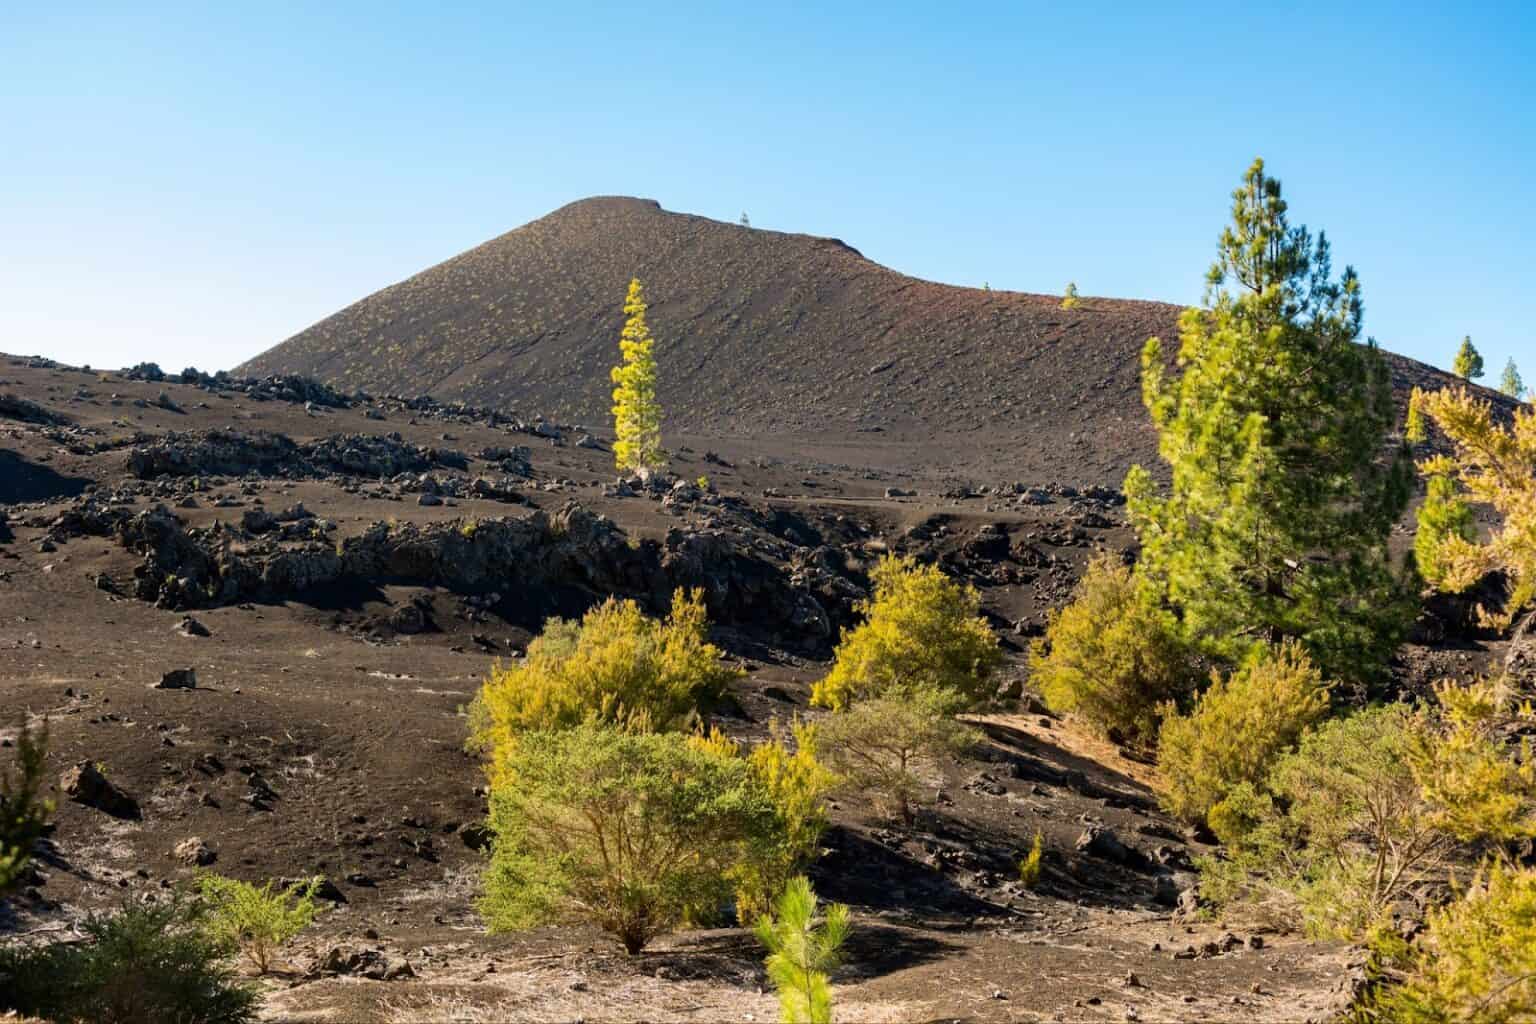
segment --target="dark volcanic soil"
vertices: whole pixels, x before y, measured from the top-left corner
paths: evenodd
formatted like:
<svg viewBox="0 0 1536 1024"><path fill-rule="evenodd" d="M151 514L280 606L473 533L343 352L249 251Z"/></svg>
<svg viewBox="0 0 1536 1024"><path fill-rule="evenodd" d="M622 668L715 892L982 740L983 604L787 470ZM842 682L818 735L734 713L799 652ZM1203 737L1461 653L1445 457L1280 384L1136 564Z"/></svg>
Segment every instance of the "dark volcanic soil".
<svg viewBox="0 0 1536 1024"><path fill-rule="evenodd" d="M215 854L214 869L249 880L325 874L337 904L288 952L290 973L266 983L270 1015L287 1020L771 1019L776 1013L753 942L738 930L681 935L630 961L594 933L559 930L487 937L475 910L483 797L461 710L495 659L515 656L549 610L573 614L612 591L659 606L676 583L705 586L722 647L749 671L727 731L757 738L774 715L805 714L808 691L874 560L887 550L919 552L978 584L1018 679L1020 651L1094 551L1129 545L1117 496L1044 477L983 479L961 488L942 450L904 447L880 433L829 437L814 460L799 441L693 433L673 438L678 476L710 484L654 493L616 485L602 431L588 448L555 411L524 408L524 417L384 400L359 404L280 382L239 390L145 381L8 357L1 370L0 418L0 707L50 722L53 770L92 761L139 804L140 818L119 818L64 798L34 882L2 913L0 933L60 938L84 910L182 882L195 871L174 850L195 836ZM841 1020L1320 1020L1343 999L1347 952L1226 922L1184 922L1174 914L1197 848L1156 809L1150 768L1011 698L976 720L988 742L932 780L938 800L910 830L873 819L853 800L839 807L813 880L822 894L854 906L856 934L849 962L836 976ZM1047 848L1045 883L1032 892L1017 885L1016 863L1038 830ZM1118 858L1078 841L1102 827L1133 852ZM195 669L195 689L154 688L168 670ZM1435 656L1472 668L1488 653L1472 646ZM186 635L189 614L209 635Z"/></svg>
<svg viewBox="0 0 1536 1024"><path fill-rule="evenodd" d="M661 372L659 393L673 431L738 439L751 451L793 452L810 459L919 475L935 466L975 483L1019 478L1118 487L1131 463L1155 464L1155 443L1140 398L1140 356L1147 338L1161 335L1171 358L1177 347L1177 306L1155 302L1086 297L1076 310L1063 311L1058 296L972 289L918 280L871 262L842 241L754 229L663 210L654 201L606 196L576 202L361 300L243 365L240 373L305 373L345 388L509 405L573 422L605 422L610 404L608 370L614 359L626 286L637 275L646 285ZM1450 377L1412 360L1388 356L1402 396L1415 384L1441 387Z"/></svg>

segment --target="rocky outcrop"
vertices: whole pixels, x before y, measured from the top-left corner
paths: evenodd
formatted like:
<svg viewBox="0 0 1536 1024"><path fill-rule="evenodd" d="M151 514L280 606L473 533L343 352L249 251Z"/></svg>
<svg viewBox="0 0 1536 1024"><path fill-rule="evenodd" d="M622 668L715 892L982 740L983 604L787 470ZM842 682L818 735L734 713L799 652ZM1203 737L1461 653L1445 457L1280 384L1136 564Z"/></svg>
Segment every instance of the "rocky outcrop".
<svg viewBox="0 0 1536 1024"><path fill-rule="evenodd" d="M134 597L178 612L245 601L287 599L325 585L348 582L434 586L469 595L508 594L528 606L552 605L554 596L591 603L613 595L637 600L653 611L665 610L675 587L701 588L713 621L765 632L798 649L824 650L865 591L834 569L836 561L748 531L671 529L664 541L635 543L610 520L572 501L552 515L537 511L523 518L502 517L423 524L378 522L339 543L310 539L293 542L288 528L273 528L289 514L251 516L250 529L232 529L221 524L191 530L164 504L137 513L87 500L52 521L49 534L61 540L73 535L112 536L143 559L135 569ZM300 527L320 520L301 519L287 526Z"/></svg>
<svg viewBox="0 0 1536 1024"><path fill-rule="evenodd" d="M217 475L237 476L253 473L265 475L285 475L300 462L298 446L285 435L263 432L248 433L226 430L210 430L190 433L171 433L131 450L127 459L127 468L134 476L145 479L167 476Z"/></svg>
<svg viewBox="0 0 1536 1024"><path fill-rule="evenodd" d="M36 403L9 393L2 393L0 397L0 417L42 426L64 426L72 423L68 417L55 413Z"/></svg>
<svg viewBox="0 0 1536 1024"><path fill-rule="evenodd" d="M251 474L297 478L348 476L379 478L426 471L438 466L464 470L469 462L460 452L416 445L404 441L399 435L336 435L300 446L283 434L213 430L197 432L171 433L131 449L126 466L135 477L150 479L166 476L240 476Z"/></svg>

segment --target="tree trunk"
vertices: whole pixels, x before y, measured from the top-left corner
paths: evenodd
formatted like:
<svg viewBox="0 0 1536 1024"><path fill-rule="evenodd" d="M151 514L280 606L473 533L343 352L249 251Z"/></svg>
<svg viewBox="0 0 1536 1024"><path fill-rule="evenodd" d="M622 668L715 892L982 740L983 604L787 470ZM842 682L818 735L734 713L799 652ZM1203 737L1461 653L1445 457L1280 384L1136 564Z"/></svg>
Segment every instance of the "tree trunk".
<svg viewBox="0 0 1536 1024"><path fill-rule="evenodd" d="M1512 634L1506 654L1504 667L1512 683L1519 692L1529 695L1536 692L1536 612L1531 612L1521 621Z"/></svg>

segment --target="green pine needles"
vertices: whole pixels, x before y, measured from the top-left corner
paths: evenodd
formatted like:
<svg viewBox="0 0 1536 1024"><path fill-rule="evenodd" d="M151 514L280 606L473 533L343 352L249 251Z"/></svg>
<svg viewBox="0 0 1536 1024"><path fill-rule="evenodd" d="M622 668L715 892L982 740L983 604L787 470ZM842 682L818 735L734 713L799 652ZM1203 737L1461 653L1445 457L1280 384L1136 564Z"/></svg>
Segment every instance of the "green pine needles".
<svg viewBox="0 0 1536 1024"><path fill-rule="evenodd" d="M1517 399L1521 399L1525 391L1523 381L1513 358L1507 360L1506 365L1501 375L1499 389L1506 396Z"/></svg>
<svg viewBox="0 0 1536 1024"><path fill-rule="evenodd" d="M1453 370L1456 375L1468 380L1473 380L1483 377L1485 370L1483 358L1471 341L1470 336L1465 336L1454 358L1453 365Z"/></svg>
<svg viewBox="0 0 1536 1024"><path fill-rule="evenodd" d="M266 975L272 968L279 948L310 925L318 914L315 897L321 878L279 888L273 881L260 886L210 873L199 879L198 891L207 905L206 931L216 939L238 948L259 974Z"/></svg>
<svg viewBox="0 0 1536 1024"><path fill-rule="evenodd" d="M35 734L24 721L16 741L15 768L0 774L0 897L20 882L30 861L34 843L42 836L53 808L51 802L41 795L47 742L46 730Z"/></svg>
<svg viewBox="0 0 1536 1024"><path fill-rule="evenodd" d="M840 963L840 950L850 931L849 909L843 904L831 904L821 922L817 920L818 899L805 876L790 879L776 904L774 914L761 916L754 927L757 937L770 952L766 962L768 974L778 992L783 1024L830 1024L832 1017L832 991L827 972Z"/></svg>
<svg viewBox="0 0 1536 1024"><path fill-rule="evenodd" d="M1206 304L1181 315L1177 376L1167 375L1161 340L1150 339L1143 354L1144 399L1159 435L1159 452L1171 468L1172 487L1162 493L1145 469L1133 466L1125 485L1132 518L1145 548L1136 573L1178 616L1184 637L1220 660L1236 662L1253 643L1297 638L1328 677L1357 680L1379 674L1409 622L1404 574L1393 571L1386 546L1392 529L1408 503L1414 468L1406 446L1390 443L1396 415L1387 368L1373 342L1359 343L1363 310L1359 280L1351 267L1335 279L1327 237L1289 223L1279 181L1267 174L1261 160L1252 165L1234 195L1232 222L1221 234L1218 259L1209 272Z"/></svg>

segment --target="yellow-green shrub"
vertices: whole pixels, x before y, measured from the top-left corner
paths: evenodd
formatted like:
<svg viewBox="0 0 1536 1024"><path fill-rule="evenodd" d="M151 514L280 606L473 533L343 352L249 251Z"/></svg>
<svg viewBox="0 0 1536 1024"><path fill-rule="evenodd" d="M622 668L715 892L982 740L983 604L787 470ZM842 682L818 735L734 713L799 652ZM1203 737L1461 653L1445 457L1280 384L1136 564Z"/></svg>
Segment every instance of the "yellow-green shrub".
<svg viewBox="0 0 1536 1024"><path fill-rule="evenodd" d="M1020 883L1029 889L1033 889L1039 882L1043 871L1043 836L1038 830L1034 836L1031 847L1027 855L1020 862L1019 867Z"/></svg>
<svg viewBox="0 0 1536 1024"><path fill-rule="evenodd" d="M1276 758L1295 746L1304 730L1323 716L1329 706L1329 687L1298 642L1288 641L1276 648L1258 647L1240 669L1226 676L1213 672L1212 681L1188 715L1172 714L1164 719L1159 736L1158 761L1163 780L1162 803L1169 812L1188 821L1200 821L1239 783L1261 784Z"/></svg>
<svg viewBox="0 0 1536 1024"><path fill-rule="evenodd" d="M1402 1024L1446 1024L1453 1021L1498 1024L1536 1019L1536 871L1492 864L1459 900L1429 912L1426 931L1417 948L1402 952L1407 976L1402 985L1385 990L1374 1006L1377 1019Z"/></svg>
<svg viewBox="0 0 1536 1024"><path fill-rule="evenodd" d="M1151 744L1166 704L1186 699L1194 681L1190 661L1167 616L1141 594L1130 569L1107 555L1093 561L1078 584L1068 605L1050 614L1045 635L1030 646L1031 681L1053 711L1076 715L1101 731L1132 743Z"/></svg>
<svg viewBox="0 0 1536 1024"><path fill-rule="evenodd" d="M1495 418L1490 403L1461 388L1430 393L1415 391L1412 405L1433 420L1455 445L1456 455L1437 455L1419 463L1424 476L1452 478L1467 501L1490 505L1503 521L1483 544L1450 529L1437 536L1435 549L1436 585L1453 593L1467 590L1489 571L1502 570L1510 580L1510 591L1502 611L1484 615L1489 624L1504 628L1536 600L1536 410L1527 404L1514 411L1513 422L1506 426Z"/></svg>
<svg viewBox="0 0 1536 1024"><path fill-rule="evenodd" d="M738 916L744 923L767 911L787 882L817 856L819 841L828 824L826 798L840 780L818 757L818 728L812 724L796 722L789 729L793 742L792 751L783 726L776 717L769 723L770 739L753 747L746 759L752 779L769 796L778 827L732 870ZM740 757L741 745L713 727L709 732L693 735L688 742L697 749L722 757Z"/></svg>
<svg viewBox="0 0 1536 1024"><path fill-rule="evenodd" d="M937 566L917 564L916 559L887 556L873 570L874 597L857 605L867 619L841 638L830 673L813 687L812 703L840 710L856 699L877 696L899 686L927 686L951 690L973 702L986 696L993 672L1001 661L1001 654L988 623L979 615L980 596L974 587L951 580Z"/></svg>
<svg viewBox="0 0 1536 1024"><path fill-rule="evenodd" d="M271 881L260 887L238 880L211 874L199 878L199 892L207 907L205 928L214 938L238 947L260 974L267 974L278 948L312 924L317 912L314 895L321 879L277 889Z"/></svg>
<svg viewBox="0 0 1536 1024"><path fill-rule="evenodd" d="M777 838L759 857L746 863L737 878L737 911L744 920L762 914L786 884L818 855L820 839L828 824L826 798L839 779L818 757L819 732L814 725L799 723L792 724L793 751L776 719L770 726L770 740L754 747L747 759L752 772L768 793L778 820Z"/></svg>
<svg viewBox="0 0 1536 1024"><path fill-rule="evenodd" d="M1536 769L1527 746L1512 748L1500 737L1525 712L1512 709L1497 683L1482 682L1463 687L1443 684L1436 704L1417 709L1402 704L1372 708L1329 721L1304 737L1296 751L1281 758L1267 776L1264 791L1240 782L1209 814L1210 825L1225 845L1224 856L1202 861L1201 895L1217 904L1244 903L1286 924L1302 924L1311 934L1357 940L1379 925L1394 904L1410 896L1422 900L1444 894L1458 871L1467 877L1487 844L1507 842L1536 834Z"/></svg>
<svg viewBox="0 0 1536 1024"><path fill-rule="evenodd" d="M522 929L564 920L589 922L616 937L629 953L637 953L652 939L688 919L710 915L728 900L738 868L778 841L781 825L766 788L755 779L747 761L714 741L680 734L625 731L611 724L589 722L570 729L524 732L505 754L501 779L492 783L490 824L496 836L482 909L492 930Z"/></svg>
<svg viewBox="0 0 1536 1024"><path fill-rule="evenodd" d="M671 612L665 620L650 619L633 601L609 600L585 614L580 624L552 619L531 643L523 660L494 667L471 708L471 745L500 756L524 730L569 728L591 718L660 730L688 728L700 707L718 699L740 673L720 661L720 651L707 641L707 619L701 591L674 593Z"/></svg>

